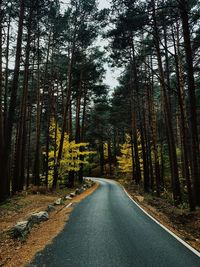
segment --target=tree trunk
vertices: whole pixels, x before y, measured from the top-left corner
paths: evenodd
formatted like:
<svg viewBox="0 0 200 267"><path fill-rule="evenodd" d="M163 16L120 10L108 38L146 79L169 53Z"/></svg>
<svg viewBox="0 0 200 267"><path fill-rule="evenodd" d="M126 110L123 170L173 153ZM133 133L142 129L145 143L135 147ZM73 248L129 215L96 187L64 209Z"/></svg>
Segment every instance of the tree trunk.
<svg viewBox="0 0 200 267"><path fill-rule="evenodd" d="M108 146L108 156L109 170L109 176L112 176L112 157L111 144L111 140L109 139L107 144Z"/></svg>
<svg viewBox="0 0 200 267"><path fill-rule="evenodd" d="M79 86L77 94L76 107L76 124L75 131L76 131L75 135L75 139L76 143L79 143L83 141L82 138L81 130L80 119L81 107L81 103L83 87L82 83L83 77L83 71L81 70L79 81ZM80 164L80 168L78 172L79 183L81 184L83 181L83 164ZM84 159L83 156L79 155L81 162ZM83 150L83 148L81 147L79 147L81 153Z"/></svg>
<svg viewBox="0 0 200 267"><path fill-rule="evenodd" d="M137 184L136 179L136 172L135 161L134 148L133 133L131 129L130 133L131 139L131 149L132 163L132 180L136 182ZM116 159L117 157L117 152L116 154Z"/></svg>
<svg viewBox="0 0 200 267"><path fill-rule="evenodd" d="M56 189L56 187L58 179L58 170L62 156L63 146L64 140L64 136L66 131L67 121L67 116L69 109L69 108L71 101L71 95L72 77L72 69L74 57L75 43L75 39L74 42L72 46L72 52L70 62L68 68L68 76L67 74L68 79L67 94L65 106L63 117L63 123L61 131L61 135L58 154L57 160L57 164L55 167L55 171L53 177L53 189ZM71 177L73 178L72 175Z"/></svg>
<svg viewBox="0 0 200 267"><path fill-rule="evenodd" d="M2 41L2 37L3 31L2 33L3 25L2 2L2 0L0 2L0 43L0 162L2 163L3 158L4 142L4 129L3 110L3 84L2 80L3 76L2 71L2 45L3 45ZM4 199L4 197L6 197L9 192L7 192L7 187L8 177L6 177L0 174L0 201Z"/></svg>
<svg viewBox="0 0 200 267"><path fill-rule="evenodd" d="M32 121L32 107L29 107L29 111L28 120L29 121L28 126L28 133L27 150L27 169L26 184L26 188L28 188L30 183L30 178L31 162L31 137Z"/></svg>
<svg viewBox="0 0 200 267"><path fill-rule="evenodd" d="M99 150L100 160L99 158L100 162L100 176L103 177L104 173L104 144L102 140L101 140L99 144Z"/></svg>
<svg viewBox="0 0 200 267"><path fill-rule="evenodd" d="M144 186L144 190L145 192L149 192L150 186L150 177L149 168L148 155L147 140L146 127L146 123L145 114L144 105L142 108L141 121L140 129L141 137L142 150L143 160L143 164ZM143 125L142 123L143 121Z"/></svg>
<svg viewBox="0 0 200 267"><path fill-rule="evenodd" d="M24 162L25 158L26 144L26 130L27 108L28 87L29 69L29 62L30 50L31 38L32 22L33 10L31 7L30 14L28 24L27 42L26 46L25 59L24 76L23 85L22 95L21 106L19 122L19 129L17 142L16 147L15 160L14 175L12 188L12 192L15 193L15 192L23 190L23 187L25 179L25 174L24 170L25 164Z"/></svg>
<svg viewBox="0 0 200 267"><path fill-rule="evenodd" d="M170 162L172 173L171 172L172 178L172 183L173 197L176 204L180 203L181 199L181 193L179 180L178 169L176 150L175 142L174 137L172 123L171 110L170 112L169 101L167 95L166 86L164 77L164 73L162 63L161 53L159 43L159 35L156 16L155 6L155 2L156 1L152 0L153 13L154 33L154 39L157 56L158 65L160 82L161 88L163 94L164 100L164 107L166 116L165 117L168 135L169 146L170 156Z"/></svg>
<svg viewBox="0 0 200 267"><path fill-rule="evenodd" d="M151 86L150 86L148 91L147 89L148 101L149 118L149 122L152 140L153 153L153 157L155 174L156 189L156 193L159 198L160 194L160 179L161 181L160 172L160 168L158 151L157 136L157 135L156 116L154 107L153 94ZM150 85L152 82L152 88L154 83L153 78L153 74L152 76L152 80L151 82L151 77L149 77L149 81ZM151 187L153 191L154 189L154 178L151 182Z"/></svg>
<svg viewBox="0 0 200 267"><path fill-rule="evenodd" d="M2 64L3 64L2 59L2 48L3 42L2 37L3 31L2 33L3 27L3 19L2 4L2 0L0 0L0 154L3 150L4 138L4 124L3 113L4 115L3 108L3 84L2 79L3 81Z"/></svg>
<svg viewBox="0 0 200 267"><path fill-rule="evenodd" d="M174 33L172 28L172 35L174 44L175 58L176 73L177 79L177 89L179 105L180 112L181 136L182 145L183 149L182 153L183 161L183 171L184 177L186 181L187 187L188 197L190 208L190 210L195 210L195 205L193 197L190 175L189 165L188 152L189 148L187 142L188 138L188 134L186 124L187 126L186 118L186 114L185 109L183 92L184 88L183 80L182 75L181 65L179 51L179 33L178 24L177 26L177 47L176 45Z"/></svg>
<svg viewBox="0 0 200 267"><path fill-rule="evenodd" d="M50 140L49 135L50 121L50 117L48 113L47 116L47 121L46 136L46 145L45 152L46 150L45 165L45 183L46 187L48 187L49 169L49 150ZM39 186L40 184L40 180L36 179L38 180L35 180L35 185Z"/></svg>
<svg viewBox="0 0 200 267"><path fill-rule="evenodd" d="M132 128L134 147L135 159L136 179L136 183L139 184L141 180L141 174L140 161L138 147L138 142L137 123L137 114L139 114L139 124L141 123L140 120L140 111L138 94L139 90L138 85L138 77L136 63L135 53L134 40L132 40L130 44L132 54L131 55L130 69L131 73L132 76L130 80L130 84L131 88L130 87L131 93L130 91L131 99L131 112ZM136 111L136 106L138 111L137 113Z"/></svg>
<svg viewBox="0 0 200 267"><path fill-rule="evenodd" d="M44 101L44 89L42 95L40 91L41 84L40 77L41 79L40 71L41 73L40 66L40 49L39 51L40 43L40 28L39 26L40 24L38 20L38 30L37 47L38 51L37 60L37 106L36 127L36 135L35 152L33 168L33 181L35 185L39 185L40 183L40 162L41 156L40 158L41 143L40 145L41 131L42 112ZM51 40L52 34L51 29L50 27L50 31L48 37L47 51L46 58L43 82L43 87L45 87L47 82L48 70L49 58L50 54ZM48 164L45 159L45 185L48 186L48 175L47 170ZM47 146L48 141L46 141L46 149L48 145ZM48 129L49 125L47 122L47 127Z"/></svg>
<svg viewBox="0 0 200 267"><path fill-rule="evenodd" d="M135 166L135 178L136 184L139 184L141 180L141 174L140 163L138 147L138 138L136 122L135 115L135 111L132 111L132 125L133 141L134 150Z"/></svg>
<svg viewBox="0 0 200 267"><path fill-rule="evenodd" d="M41 104L40 82L40 55L39 51L40 43L40 38L39 21L38 23L38 30L37 47L38 51L37 60L37 105L36 128L36 136L35 153L33 169L33 180L35 184L38 184L38 182L40 179L40 141L41 123L41 114L42 116L41 109L42 109ZM44 80L46 80L45 77L46 71L44 75ZM49 48L47 54L49 55ZM49 41L48 43L48 48L49 46Z"/></svg>
<svg viewBox="0 0 200 267"><path fill-rule="evenodd" d="M8 108L7 106L8 102L7 104L8 98L8 83L9 67L9 57L10 41L10 32L11 26L10 28L11 20L11 16L9 13L9 19L7 29L7 37L6 44L7 42L6 49L6 62L5 79L5 85L4 102L4 128L6 127L7 115L7 110Z"/></svg>
<svg viewBox="0 0 200 267"><path fill-rule="evenodd" d="M20 67L20 63L22 47L23 24L25 9L25 2L26 1L22 0L20 2L20 10L18 28L17 42L17 46L15 60L15 67L13 77L13 81L11 89L11 93L10 102L7 121L5 131L5 143L4 148L1 155L1 161L0 159L1 164L0 171L0 201L4 200L9 194L7 190L8 172L8 167L11 149L12 141L12 134L13 126L15 115L17 97L18 83L19 73Z"/></svg>
<svg viewBox="0 0 200 267"><path fill-rule="evenodd" d="M190 123L191 139L191 158L192 156L191 163L192 163L191 168L194 190L194 194L196 205L200 206L200 180L199 151L199 141L198 136L197 119L196 100L195 89L194 72L192 52L190 36L189 20L188 16L187 5L187 1L185 0L181 0L180 3L180 10L183 32L184 43L186 60L187 76L188 86L189 104L190 120L189 118Z"/></svg>

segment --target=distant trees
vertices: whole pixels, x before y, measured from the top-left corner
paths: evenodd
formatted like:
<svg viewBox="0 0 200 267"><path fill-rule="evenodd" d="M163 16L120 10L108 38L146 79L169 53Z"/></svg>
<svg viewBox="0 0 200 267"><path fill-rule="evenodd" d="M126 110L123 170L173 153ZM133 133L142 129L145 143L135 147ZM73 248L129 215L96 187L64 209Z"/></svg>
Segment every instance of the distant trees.
<svg viewBox="0 0 200 267"><path fill-rule="evenodd" d="M110 122L110 107L107 95L107 89L105 86L101 86L96 88L96 94L94 100L94 104L89 111L88 118L87 126L88 128L86 137L90 140L91 140L91 144L95 147L98 152L99 159L98 159L100 170L100 171L99 175L104 176L105 172L104 173L104 169L106 162L106 155L107 157L107 161L111 162L111 152L110 154L111 147L110 149L111 141L111 134L112 130L109 120ZM110 168L110 173L111 171L111 166Z"/></svg>
<svg viewBox="0 0 200 267"><path fill-rule="evenodd" d="M121 138L120 143L124 143L123 138L127 134L131 134L133 151L132 155L133 165L133 180L137 183L142 183L146 192L156 192L159 197L167 189L172 190L174 202L178 205L187 196L190 209L194 210L196 205L199 205L199 197L200 193L199 184L199 127L198 120L199 112L198 105L199 83L197 78L199 73L197 55L199 55L199 45L194 41L198 38L199 22L199 8L198 1L157 1L153 0L144 2L132 1L121 2L117 0L112 0L112 17L113 29L108 31L107 37L110 41L109 45L113 62L117 66L124 66L125 72L121 78L119 87L114 90L111 112L115 117L113 123L113 137L117 131Z"/></svg>

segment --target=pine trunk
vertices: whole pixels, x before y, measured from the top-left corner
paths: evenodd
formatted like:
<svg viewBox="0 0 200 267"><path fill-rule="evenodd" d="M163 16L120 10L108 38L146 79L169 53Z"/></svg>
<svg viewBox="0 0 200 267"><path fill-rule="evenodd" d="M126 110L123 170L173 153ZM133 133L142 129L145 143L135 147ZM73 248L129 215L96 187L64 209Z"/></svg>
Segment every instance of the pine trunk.
<svg viewBox="0 0 200 267"><path fill-rule="evenodd" d="M184 43L186 59L187 77L188 85L189 105L189 109L190 115L189 122L190 120L191 143L191 164L192 162L191 169L193 181L195 201L196 205L200 206L200 179L199 152L199 143L197 123L197 117L196 100L195 89L194 72L192 52L191 42L190 35L189 21L187 7L187 1L185 0L181 0L180 3L180 10L183 32Z"/></svg>
<svg viewBox="0 0 200 267"><path fill-rule="evenodd" d="M11 90L11 94L8 115L5 130L5 143L4 148L1 155L1 161L0 159L1 164L0 171L0 201L4 200L8 195L9 197L9 193L7 190L8 186L7 185L9 169L9 162L11 150L12 142L12 135L13 125L15 117L16 103L17 99L18 83L20 64L21 55L22 47L23 23L25 10L25 2L26 1L22 0L20 2L20 10L18 28L17 40L17 44L15 60L15 65Z"/></svg>
<svg viewBox="0 0 200 267"><path fill-rule="evenodd" d="M169 100L167 94L166 86L164 77L164 73L162 63L161 53L160 49L159 40L159 34L157 24L156 13L155 8L155 4L154 0L152 1L153 5L153 11L154 33L154 39L157 57L159 73L160 83L164 101L165 119L167 128L170 156L171 173L172 179L172 184L173 196L174 200L177 204L181 202L181 194L179 178L178 169L176 150L172 122L172 117L169 104Z"/></svg>
<svg viewBox="0 0 200 267"><path fill-rule="evenodd" d="M173 30L172 31L172 36L174 45L175 57L176 74L177 78L177 88L179 107L180 111L181 139L182 144L183 170L183 174L186 181L187 187L188 197L190 208L190 210L195 210L195 204L194 202L192 189L190 175L189 164L189 160L188 153L189 149L187 139L188 141L188 136L186 116L186 115L183 92L184 90L183 77L181 63L179 52L179 33L178 24L177 27L177 46L176 43L175 38Z"/></svg>
<svg viewBox="0 0 200 267"><path fill-rule="evenodd" d="M33 11L31 8L29 18L26 49L25 58L24 76L23 85L22 96L20 113L18 137L16 145L15 161L14 174L12 188L12 192L15 193L15 192L23 190L23 187L25 179L25 173L24 169L25 167L25 163L26 139L26 130L27 108L28 87L29 71L29 65L30 47L31 41L32 19Z"/></svg>

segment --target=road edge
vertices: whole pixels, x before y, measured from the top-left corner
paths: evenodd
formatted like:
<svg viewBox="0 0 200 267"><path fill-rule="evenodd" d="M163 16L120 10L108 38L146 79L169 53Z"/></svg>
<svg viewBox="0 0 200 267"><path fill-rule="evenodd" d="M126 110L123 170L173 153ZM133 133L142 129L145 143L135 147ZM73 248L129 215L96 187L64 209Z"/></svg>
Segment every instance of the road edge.
<svg viewBox="0 0 200 267"><path fill-rule="evenodd" d="M136 202L122 185L120 184L122 187L124 191L131 201L141 210L150 218L157 224L171 235L178 241L197 256L200 258L200 252L199 252L194 248L191 246L186 242L179 237L173 232L170 230L156 219L151 215Z"/></svg>
<svg viewBox="0 0 200 267"><path fill-rule="evenodd" d="M65 207L64 205L62 209L55 211L50 214L50 218L46 221L35 227L34 231L31 231L26 240L26 242L16 241L16 243L11 242L10 246L6 246L5 249L6 254L0 255L0 261L3 260L3 266L8 267L24 266L29 266L38 252L39 254L48 245L52 243L54 239L62 232L64 228L67 224L71 214L76 206L78 204L85 199L94 193L99 188L99 184L95 183L92 187L88 189L79 195L76 195ZM7 252L8 249L9 255ZM0 264L1 267L1 261Z"/></svg>

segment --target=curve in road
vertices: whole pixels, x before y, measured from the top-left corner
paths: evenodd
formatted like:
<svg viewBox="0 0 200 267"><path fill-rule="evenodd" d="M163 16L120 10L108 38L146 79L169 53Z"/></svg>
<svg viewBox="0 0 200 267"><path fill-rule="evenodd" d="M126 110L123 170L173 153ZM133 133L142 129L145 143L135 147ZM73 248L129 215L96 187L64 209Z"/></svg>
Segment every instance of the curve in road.
<svg viewBox="0 0 200 267"><path fill-rule="evenodd" d="M101 184L95 192L80 203L76 207L72 213L69 221L62 232L54 239L52 244L48 245L42 252L38 253L32 263L27 266L31 267L35 266L40 267L48 266L49 267L137 267L200 267L200 258L178 241L171 235L157 224L149 217L135 204L131 201L120 186L114 181L103 179L95 179Z"/></svg>

